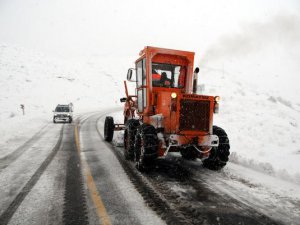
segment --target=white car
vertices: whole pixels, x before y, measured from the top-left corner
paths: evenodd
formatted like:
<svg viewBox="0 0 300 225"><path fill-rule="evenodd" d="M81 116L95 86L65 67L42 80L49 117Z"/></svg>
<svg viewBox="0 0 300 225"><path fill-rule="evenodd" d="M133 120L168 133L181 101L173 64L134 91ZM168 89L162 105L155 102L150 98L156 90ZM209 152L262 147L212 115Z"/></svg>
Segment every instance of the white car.
<svg viewBox="0 0 300 225"><path fill-rule="evenodd" d="M53 116L53 123L59 122L59 121L71 123L73 119L73 108L71 104L67 105L59 105L61 104L57 105L54 111L53 110L54 115Z"/></svg>

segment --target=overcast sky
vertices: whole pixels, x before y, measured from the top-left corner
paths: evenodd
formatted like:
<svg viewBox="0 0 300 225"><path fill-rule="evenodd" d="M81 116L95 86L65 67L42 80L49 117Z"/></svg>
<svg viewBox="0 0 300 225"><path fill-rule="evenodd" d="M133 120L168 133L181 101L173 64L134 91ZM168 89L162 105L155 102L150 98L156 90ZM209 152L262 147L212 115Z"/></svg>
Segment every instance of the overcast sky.
<svg viewBox="0 0 300 225"><path fill-rule="evenodd" d="M238 1L228 0L224 1L176 0L153 0L149 1L133 0L30 0L0 0L0 42L31 49L48 54L78 58L83 56L104 55L136 55L144 46L148 45L194 51L200 54L216 42L224 35L232 34L240 31L245 24L258 22L262 23L270 20L275 16L282 13L291 14L297 14L300 9L299 1L285 0L258 0Z"/></svg>

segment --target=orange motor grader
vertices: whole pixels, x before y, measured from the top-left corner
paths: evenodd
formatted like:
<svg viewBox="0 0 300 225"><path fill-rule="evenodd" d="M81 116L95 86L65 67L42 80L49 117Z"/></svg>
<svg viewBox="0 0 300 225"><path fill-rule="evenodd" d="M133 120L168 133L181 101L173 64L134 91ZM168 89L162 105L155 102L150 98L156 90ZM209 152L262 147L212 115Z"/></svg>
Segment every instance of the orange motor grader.
<svg viewBox="0 0 300 225"><path fill-rule="evenodd" d="M197 79L199 68L193 69L194 57L194 52L166 49L146 46L140 53L140 57L136 60L134 69L129 69L127 75L127 81L136 82L136 90L135 95L129 95L126 82L124 80L126 97L119 99L125 103L124 110L124 124L114 124L113 118L109 116L105 118L104 131L105 140L109 142L113 139L114 130L124 130L124 154L126 159L135 161L138 169L143 170L152 166L157 158L164 156L169 152L180 152L183 158L188 159L194 159L198 158L202 159L204 166L215 171L225 166L230 152L229 140L225 131L221 128L213 125L213 114L218 113L219 107L219 96L209 96L196 94L197 90Z"/></svg>

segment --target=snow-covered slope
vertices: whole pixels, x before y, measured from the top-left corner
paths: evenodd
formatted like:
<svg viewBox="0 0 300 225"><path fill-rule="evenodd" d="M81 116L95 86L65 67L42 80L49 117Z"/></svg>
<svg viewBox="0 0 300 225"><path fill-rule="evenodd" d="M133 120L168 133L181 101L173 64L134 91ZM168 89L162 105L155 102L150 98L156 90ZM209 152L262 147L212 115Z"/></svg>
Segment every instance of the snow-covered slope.
<svg viewBox="0 0 300 225"><path fill-rule="evenodd" d="M239 79L239 75L232 72L224 71L221 69L203 68L201 81L204 82L200 86L204 94L221 95L220 109L220 113L215 116L214 124L223 127L229 135L231 146L231 161L242 164L261 171L287 179L296 180L300 183L300 168L299 164L300 158L300 110L299 103L295 102L291 102L283 96L269 93L264 89L259 88L244 82Z"/></svg>
<svg viewBox="0 0 300 225"><path fill-rule="evenodd" d="M289 180L300 182L300 102L299 75L300 67L299 63L300 53L300 19L299 15L282 13L267 21L245 24L240 31L222 36L216 44L205 50L203 59L200 63L202 71L199 79L205 94L220 95L221 100L220 114L215 117L215 123L225 128L229 135L231 143L231 161L239 163L280 177Z"/></svg>
<svg viewBox="0 0 300 225"><path fill-rule="evenodd" d="M0 44L0 141L0 149L3 150L10 146L10 150L19 145L36 132L41 127L52 120L52 111L57 104L66 104L72 102L76 113L87 111L98 110L105 107L112 107L120 104L118 99L124 95L124 90L122 81L126 76L127 68L131 66L132 62L130 58L125 59L119 58L101 58L101 60L96 57L92 59L87 58L82 61L70 61L59 59L50 58L44 55L26 49L9 46L4 44ZM20 104L25 104L25 114L23 117Z"/></svg>

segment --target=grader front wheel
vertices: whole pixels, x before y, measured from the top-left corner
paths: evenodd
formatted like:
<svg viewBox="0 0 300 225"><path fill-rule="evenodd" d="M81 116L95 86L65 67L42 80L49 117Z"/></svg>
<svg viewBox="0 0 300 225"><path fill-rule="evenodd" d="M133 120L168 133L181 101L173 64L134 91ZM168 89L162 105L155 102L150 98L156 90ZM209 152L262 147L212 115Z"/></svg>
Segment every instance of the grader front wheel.
<svg viewBox="0 0 300 225"><path fill-rule="evenodd" d="M214 170L219 170L223 168L226 164L229 158L228 158L230 153L229 149L230 149L229 141L228 137L226 133L222 128L215 126L213 126L213 134L217 135L219 139L219 146L217 147L212 148L212 149L208 158L203 161L203 166L209 169Z"/></svg>

